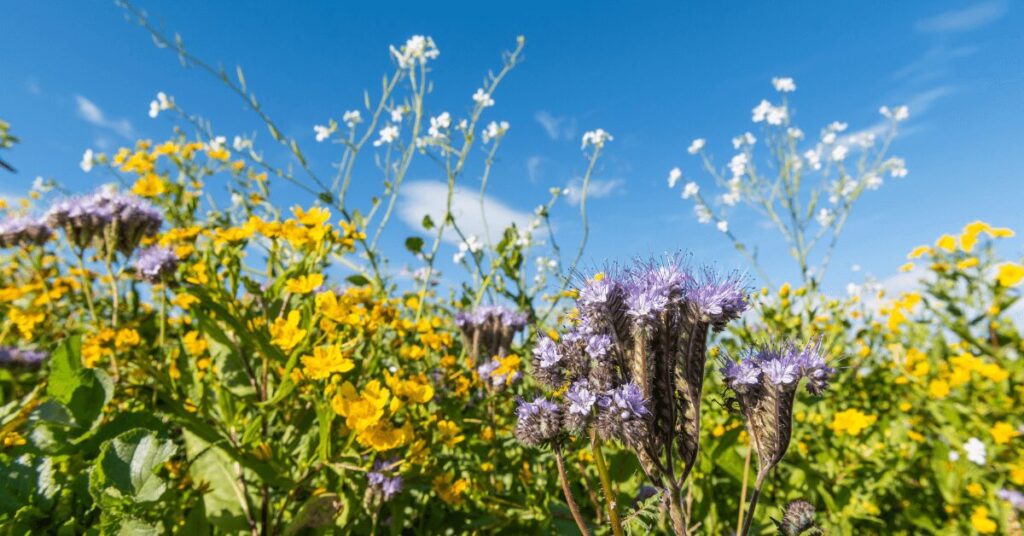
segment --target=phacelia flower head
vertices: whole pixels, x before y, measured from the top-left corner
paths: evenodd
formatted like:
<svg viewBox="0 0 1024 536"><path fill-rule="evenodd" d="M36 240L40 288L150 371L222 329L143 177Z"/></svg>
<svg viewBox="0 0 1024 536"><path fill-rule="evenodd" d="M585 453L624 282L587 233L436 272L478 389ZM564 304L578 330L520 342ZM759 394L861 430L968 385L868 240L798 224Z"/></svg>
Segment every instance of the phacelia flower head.
<svg viewBox="0 0 1024 536"><path fill-rule="evenodd" d="M527 315L500 305L479 306L470 312L463 311L456 314L456 323L462 332L471 356L475 359L482 357L504 356L508 354L513 339L517 333L523 330L527 322Z"/></svg>
<svg viewBox="0 0 1024 536"><path fill-rule="evenodd" d="M103 248L105 252L117 251L126 255L130 254L138 245L142 238L155 235L159 230L163 222L162 214L146 201L133 195L120 193L110 188L102 188L91 195L73 197L54 203L46 214L45 219L51 227L64 229L69 241L82 250L91 245Z"/></svg>
<svg viewBox="0 0 1024 536"><path fill-rule="evenodd" d="M156 283L166 279L174 274L177 268L179 259L175 253L171 248L155 246L141 251L135 263L134 267L137 275L141 278L152 283Z"/></svg>
<svg viewBox="0 0 1024 536"><path fill-rule="evenodd" d="M378 460L374 462L372 471L367 473L368 493L372 498L378 498L382 502L388 502L403 489L403 480L401 476L395 473L394 468L396 464L395 460L390 461Z"/></svg>
<svg viewBox="0 0 1024 536"><path fill-rule="evenodd" d="M598 424L598 430L602 437L608 439L615 439L633 447L641 445L645 438L647 431L647 421L650 414L642 392L636 384L628 383L616 388L598 400L599 411Z"/></svg>
<svg viewBox="0 0 1024 536"><path fill-rule="evenodd" d="M780 536L799 536L805 532L812 531L808 534L821 534L815 522L815 509L812 504L802 499L798 499L789 503L786 508L781 521L777 522Z"/></svg>
<svg viewBox="0 0 1024 536"><path fill-rule="evenodd" d="M9 217L0 222L0 248L6 248L30 245L40 245L46 242L53 233L44 221L22 216L18 217Z"/></svg>
<svg viewBox="0 0 1024 536"><path fill-rule="evenodd" d="M534 377L540 382L552 388L559 388L564 381L564 371L566 363L558 348L558 344L548 336L541 336L533 350L532 368Z"/></svg>
<svg viewBox="0 0 1024 536"><path fill-rule="evenodd" d="M724 276L717 274L710 268L704 268L701 279L692 279L686 291L687 297L697 308L701 315L710 321L715 331L721 331L729 321L736 319L747 307L746 299L748 292L745 286L743 276L738 273L734 272Z"/></svg>
<svg viewBox="0 0 1024 536"><path fill-rule="evenodd" d="M38 369L48 356L45 352L29 349L24 349L12 347L0 347L0 368L19 368L33 370Z"/></svg>
<svg viewBox="0 0 1024 536"><path fill-rule="evenodd" d="M826 389L834 370L826 365L820 341L816 339L801 348L790 342L778 343L767 343L750 349L740 361L725 360L721 369L726 384L736 395L735 399L745 418L748 431L758 455L759 474L765 474L781 460L789 446L792 424L792 408L797 388L801 379L808 378L807 388L812 394L819 395Z"/></svg>
<svg viewBox="0 0 1024 536"><path fill-rule="evenodd" d="M535 447L547 444L558 437L562 430L560 409L558 405L543 397L538 397L532 402L521 401L516 411L518 419L515 431L516 437L525 445Z"/></svg>

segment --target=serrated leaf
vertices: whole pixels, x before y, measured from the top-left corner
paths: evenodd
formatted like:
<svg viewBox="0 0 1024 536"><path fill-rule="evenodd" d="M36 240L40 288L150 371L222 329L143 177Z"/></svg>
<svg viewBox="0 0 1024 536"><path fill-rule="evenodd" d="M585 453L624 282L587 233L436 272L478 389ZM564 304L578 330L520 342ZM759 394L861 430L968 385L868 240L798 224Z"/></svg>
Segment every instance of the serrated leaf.
<svg viewBox="0 0 1024 536"><path fill-rule="evenodd" d="M166 482L155 472L174 455L176 448L172 441L158 438L155 433L144 429L133 429L105 442L95 463L90 478L90 490L98 502L106 495L128 499L136 503L154 502L162 496L166 489Z"/></svg>

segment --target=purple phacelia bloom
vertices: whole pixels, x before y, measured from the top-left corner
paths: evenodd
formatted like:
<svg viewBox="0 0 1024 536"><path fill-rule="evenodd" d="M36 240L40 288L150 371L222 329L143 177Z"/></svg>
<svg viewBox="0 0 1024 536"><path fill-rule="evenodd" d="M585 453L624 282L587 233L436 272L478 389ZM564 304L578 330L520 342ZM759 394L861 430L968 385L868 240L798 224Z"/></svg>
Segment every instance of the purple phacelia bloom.
<svg viewBox="0 0 1024 536"><path fill-rule="evenodd" d="M1004 488L997 491L996 496L1001 499L1008 502L1012 507L1018 510L1024 510L1024 494L1019 491Z"/></svg>
<svg viewBox="0 0 1024 536"><path fill-rule="evenodd" d="M565 399L569 402L569 406L568 410L570 414L588 415L593 407L597 400L597 394L590 390L587 380L583 379L573 383L566 392Z"/></svg>
<svg viewBox="0 0 1024 536"><path fill-rule="evenodd" d="M389 501L400 492L403 486L403 480L400 475L388 476L389 474L393 474L393 468L396 462L378 460L374 462L373 470L367 473L367 479L369 491L373 494L377 495L385 502Z"/></svg>
<svg viewBox="0 0 1024 536"><path fill-rule="evenodd" d="M11 347L0 347L0 367L22 367L32 369L38 368L45 359L49 356L44 352L36 350Z"/></svg>
<svg viewBox="0 0 1024 536"><path fill-rule="evenodd" d="M543 445L557 438L562 431L561 416L558 405L543 397L538 397L532 402L521 401L516 411L518 418L515 431L517 437L524 445L535 447Z"/></svg>
<svg viewBox="0 0 1024 536"><path fill-rule="evenodd" d="M648 414L643 395L639 387L633 383L628 383L613 390L610 396L610 407L620 410L621 418L626 419L641 417Z"/></svg>
<svg viewBox="0 0 1024 536"><path fill-rule="evenodd" d="M605 277L590 279L579 291L578 304L583 308L592 308L601 306L608 302L615 288L615 282L611 277L603 276Z"/></svg>
<svg viewBox="0 0 1024 536"><path fill-rule="evenodd" d="M53 204L44 219L52 226L64 229L70 242L80 248L98 244L105 245L109 252L115 250L127 255L136 248L143 237L152 236L158 232L163 222L162 214L146 201L133 195L120 193L109 188L102 188L94 194L69 198Z"/></svg>
<svg viewBox="0 0 1024 536"><path fill-rule="evenodd" d="M0 248L6 248L27 245L40 245L46 242L52 234L51 230L43 221L32 218L22 216L20 217L9 217L0 222Z"/></svg>
<svg viewBox="0 0 1024 536"><path fill-rule="evenodd" d="M550 368L558 363L562 358L558 351L556 343L550 338L545 336L540 339L533 352L538 361L539 366L543 368Z"/></svg>
<svg viewBox="0 0 1024 536"><path fill-rule="evenodd" d="M701 281L691 280L686 291L686 298L696 305L701 314L709 318L715 329L720 331L728 321L737 318L747 307L747 290L744 284L743 276L735 272L723 277L718 275L710 268L705 268Z"/></svg>
<svg viewBox="0 0 1024 536"><path fill-rule="evenodd" d="M655 287L642 283L638 284L632 285L626 290L625 303L628 309L626 313L639 321L643 321L648 320L660 313L668 306L668 298L659 287Z"/></svg>
<svg viewBox="0 0 1024 536"><path fill-rule="evenodd" d="M777 385L783 385L792 383L798 378L799 370L795 363L787 356L780 359L774 359L762 364L762 369L767 379Z"/></svg>
<svg viewBox="0 0 1024 536"><path fill-rule="evenodd" d="M612 339L609 335L603 334L595 334L587 337L586 342L586 351L589 356L594 359L602 359L608 355L613 343Z"/></svg>
<svg viewBox="0 0 1024 536"><path fill-rule="evenodd" d="M760 367L748 360L743 361L738 363L728 359L722 369L722 373L726 380L726 383L733 387L744 385L753 385L759 383L760 379L761 371Z"/></svg>
<svg viewBox="0 0 1024 536"><path fill-rule="evenodd" d="M177 268L179 259L171 248L154 246L141 251L134 265L135 270L139 277L152 283L155 283L165 279L174 274Z"/></svg>
<svg viewBox="0 0 1024 536"><path fill-rule="evenodd" d="M497 360L491 360L486 362L485 362L477 367L477 372L479 376L483 379L490 378L491 374L501 365Z"/></svg>

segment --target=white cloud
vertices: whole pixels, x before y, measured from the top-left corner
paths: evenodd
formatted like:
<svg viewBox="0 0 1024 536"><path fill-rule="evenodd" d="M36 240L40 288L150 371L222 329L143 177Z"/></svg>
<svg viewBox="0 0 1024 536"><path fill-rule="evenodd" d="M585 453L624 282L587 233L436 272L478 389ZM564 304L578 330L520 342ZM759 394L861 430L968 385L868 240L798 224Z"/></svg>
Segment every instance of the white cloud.
<svg viewBox="0 0 1024 536"><path fill-rule="evenodd" d="M531 156L527 158L526 164L528 177L530 182L534 183L539 179L542 165L544 161L544 158L539 156Z"/></svg>
<svg viewBox="0 0 1024 536"><path fill-rule="evenodd" d="M130 139L134 137L134 131L131 123L126 119L116 119L108 118L100 108L94 103L85 97L80 95L75 95L77 106L77 110L79 117L89 123L99 127L111 130L123 137Z"/></svg>
<svg viewBox="0 0 1024 536"><path fill-rule="evenodd" d="M930 48L923 54L912 62L899 69L892 75L895 80L907 80L920 82L932 80L948 73L955 61L970 57L979 51L981 47L977 45L965 45L952 47L945 44L939 44Z"/></svg>
<svg viewBox="0 0 1024 536"><path fill-rule="evenodd" d="M534 115L535 120L540 124L547 134L549 138L556 141L561 140L571 140L575 139L577 129L576 120L564 117L556 117L546 111L542 110Z"/></svg>
<svg viewBox="0 0 1024 536"><path fill-rule="evenodd" d="M532 216L529 212L521 212L490 196L485 196L483 210L487 216L487 226L485 227L481 210L479 193L456 188L452 196L452 213L457 224L464 234L484 238L487 234L485 229L490 229L492 239L497 237L502 230L514 223L521 229L528 226ZM401 189L398 210L399 218L413 229L421 230L423 217L429 215L436 225L443 221L446 205L448 188L446 183L440 181L425 180L406 183ZM458 244L460 240L457 234L447 229L442 239L453 244Z"/></svg>
<svg viewBox="0 0 1024 536"><path fill-rule="evenodd" d="M624 183L622 179L597 180L591 179L587 187L587 199L594 199L607 197L620 190ZM580 203L582 196L582 181L578 178L573 178L565 188L569 191L565 196L567 201L572 205L576 205Z"/></svg>
<svg viewBox="0 0 1024 536"><path fill-rule="evenodd" d="M915 29L920 32L931 33L945 33L967 31L980 28L1002 17L1007 12L1007 3L1003 0L992 0L973 5L964 9L944 12L932 17L920 20L915 25Z"/></svg>

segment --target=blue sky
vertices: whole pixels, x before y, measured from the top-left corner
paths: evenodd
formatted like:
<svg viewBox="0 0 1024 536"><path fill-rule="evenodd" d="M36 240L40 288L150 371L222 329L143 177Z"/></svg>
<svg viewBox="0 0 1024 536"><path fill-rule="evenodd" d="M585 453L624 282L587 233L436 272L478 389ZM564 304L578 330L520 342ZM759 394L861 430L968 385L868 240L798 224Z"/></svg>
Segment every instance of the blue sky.
<svg viewBox="0 0 1024 536"><path fill-rule="evenodd" d="M641 11L621 2L413 3L260 2L240 8L238 3L182 0L175 2L141 1L157 23L182 34L189 49L211 62L243 66L250 86L282 128L308 146L313 164L326 173L335 153L314 141L312 126L361 105L363 88L378 89L380 77L391 69L387 49L414 34L432 35L442 53L434 65L430 112L465 116L486 71L499 66L501 52L512 47L518 34L527 37L526 60L502 85L487 118L512 123L489 184L493 202L511 218L521 217L546 200L548 187L564 186L584 172L586 162L579 148L582 132L600 127L615 135L594 177L589 264L682 248L726 266L744 266L717 230L696 223L690 205L664 184L669 168L680 166L686 179L711 186L685 147L701 136L722 166L732 153L730 138L747 130L758 133L749 112L762 98L773 98L772 76L793 76L799 89L790 100L798 124L811 136L832 120L847 121L852 131L875 125L880 105L910 104L911 118L892 152L906 159L910 174L866 196L851 218L826 283L834 289L863 276L849 271L854 263L883 279L894 274L910 248L978 218L1024 231L1024 160L1019 156L1024 126L1024 11L1007 0L957 2L907 1L649 3ZM180 68L173 54L159 49L110 2L53 2L7 4L0 48L5 51L0 89L0 114L24 141L6 156L20 170L16 176L3 175L0 192L10 195L24 191L36 176L52 177L78 191L94 187L102 177L84 174L77 166L84 148L112 149L135 137L166 138L172 125L166 118L149 119L148 104L158 90L167 92L190 111L210 118L219 134L266 133L225 88L200 72ZM738 217L730 226L742 237L760 245L764 262L777 280L794 278L793 265L778 241L756 217ZM580 233L575 208L564 202L554 214L561 244L572 244ZM442 174L427 164L413 168L410 192L425 194ZM402 263L400 243L414 229L397 220L386 248ZM400 215L429 209L430 196L404 196ZM353 192L365 199L380 187L368 173ZM479 186L479 165L462 179L470 192ZM282 202L309 204L300 193L283 191Z"/></svg>

